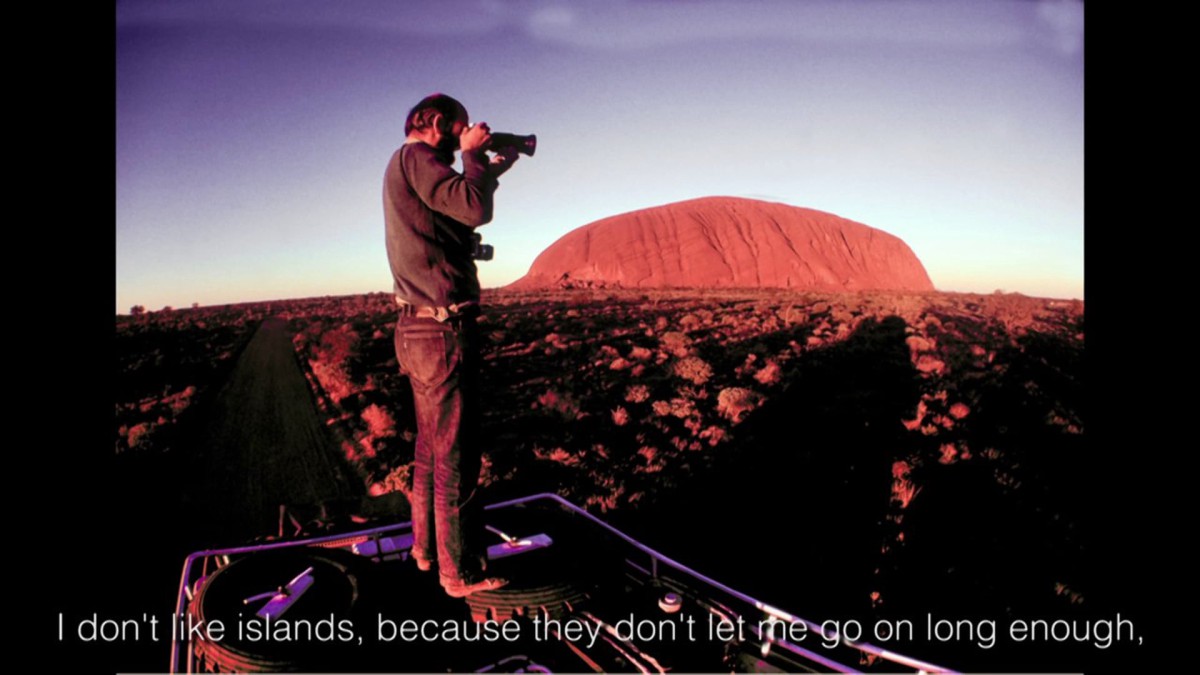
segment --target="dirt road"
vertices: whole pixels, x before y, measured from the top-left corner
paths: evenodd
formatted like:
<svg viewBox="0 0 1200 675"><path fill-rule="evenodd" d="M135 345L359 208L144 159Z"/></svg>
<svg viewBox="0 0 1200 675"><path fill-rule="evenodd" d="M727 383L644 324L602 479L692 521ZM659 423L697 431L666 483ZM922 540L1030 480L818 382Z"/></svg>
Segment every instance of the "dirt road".
<svg viewBox="0 0 1200 675"><path fill-rule="evenodd" d="M364 487L341 462L338 447L316 413L308 385L296 359L286 322L274 318L265 320L244 351L229 378L213 400L198 436L199 443L190 451L188 475L181 478L191 514L200 530L220 532L225 542L278 532L279 504L304 505L361 495Z"/></svg>
<svg viewBox="0 0 1200 675"><path fill-rule="evenodd" d="M47 580L42 586L55 588L47 605L72 617L102 616L139 617L146 613L165 616L173 610L180 569L187 553L201 549L234 546L279 532L279 504L288 504L309 517L316 511L310 505L338 500L355 504L364 490L359 480L343 464L337 445L319 419L284 320L268 319L258 328L224 383L198 403L195 413L179 431L183 438L169 453L117 456L105 472L81 473L71 490L62 491L65 515L54 521L74 526L69 553L79 551L103 552L88 557L89 593L83 594L61 580L79 575L78 557L64 554L40 562ZM75 659L92 671L96 663L115 664L114 670L138 672L162 670L167 664L170 645L130 641L99 644L70 643L66 664Z"/></svg>

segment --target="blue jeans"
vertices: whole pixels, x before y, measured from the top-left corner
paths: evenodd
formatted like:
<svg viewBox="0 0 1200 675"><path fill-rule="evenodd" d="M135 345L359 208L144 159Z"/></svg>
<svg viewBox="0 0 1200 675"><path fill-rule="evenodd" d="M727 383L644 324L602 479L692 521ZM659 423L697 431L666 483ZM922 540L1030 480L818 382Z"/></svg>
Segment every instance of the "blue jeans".
<svg viewBox="0 0 1200 675"><path fill-rule="evenodd" d="M432 318L401 317L397 322L394 340L400 371L410 379L417 422L417 436L413 477L412 505L413 555L430 561L437 560L443 583L472 583L480 576L483 547L482 505L476 491L481 468L479 378L480 364L479 337L474 318L458 318L442 324Z"/></svg>

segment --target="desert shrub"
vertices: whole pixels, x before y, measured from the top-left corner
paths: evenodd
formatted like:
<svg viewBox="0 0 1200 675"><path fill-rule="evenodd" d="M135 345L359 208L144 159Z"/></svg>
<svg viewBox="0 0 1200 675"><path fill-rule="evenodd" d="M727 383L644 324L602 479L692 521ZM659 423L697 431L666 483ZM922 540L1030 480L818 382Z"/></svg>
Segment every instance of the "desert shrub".
<svg viewBox="0 0 1200 675"><path fill-rule="evenodd" d="M766 364L754 375L754 379L761 384L769 386L778 383L782 377L782 369L776 361L772 360L768 360Z"/></svg>
<svg viewBox="0 0 1200 675"><path fill-rule="evenodd" d="M648 400L650 393L649 388L643 384L635 384L629 386L626 391L625 400L632 403L640 403Z"/></svg>
<svg viewBox="0 0 1200 675"><path fill-rule="evenodd" d="M685 334L675 331L664 333L660 338L660 342L664 351L679 356L686 356L688 352L689 340Z"/></svg>
<svg viewBox="0 0 1200 675"><path fill-rule="evenodd" d="M739 387L729 387L721 390L718 396L717 412L736 424L747 414L763 403L763 396L752 390Z"/></svg>
<svg viewBox="0 0 1200 675"><path fill-rule="evenodd" d="M630 353L629 359L635 361L645 361L650 359L653 354L649 349L642 347L634 346Z"/></svg>
<svg viewBox="0 0 1200 675"><path fill-rule="evenodd" d="M550 389L538 396L538 402L543 408L557 412L566 420L574 420L581 416L581 408L578 400L568 392L560 392L554 389Z"/></svg>
<svg viewBox="0 0 1200 675"><path fill-rule="evenodd" d="M396 431L396 424L392 415L385 409L377 404L371 404L364 409L361 414L363 420L367 425L368 432L371 437L375 438L395 435Z"/></svg>
<svg viewBox="0 0 1200 675"><path fill-rule="evenodd" d="M655 401L652 406L655 413L658 417L673 416L679 418L687 418L697 414L696 406L690 399L678 397L667 401Z"/></svg>
<svg viewBox="0 0 1200 675"><path fill-rule="evenodd" d="M673 369L676 376L698 385L702 385L708 382L713 373L712 369L707 362L697 357L690 356L680 360L675 363Z"/></svg>

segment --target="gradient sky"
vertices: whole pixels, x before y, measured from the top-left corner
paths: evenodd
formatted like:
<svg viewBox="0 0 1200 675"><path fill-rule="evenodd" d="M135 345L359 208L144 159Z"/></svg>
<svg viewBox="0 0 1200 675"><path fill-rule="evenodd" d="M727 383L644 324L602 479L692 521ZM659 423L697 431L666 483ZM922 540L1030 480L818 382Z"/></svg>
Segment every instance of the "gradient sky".
<svg viewBox="0 0 1200 675"><path fill-rule="evenodd" d="M538 134L539 149L501 178L494 221L481 230L497 259L479 264L483 286L500 286L523 275L537 254L575 227L617 213L708 195L746 196L824 210L896 234L913 248L939 290L989 292L998 289L1048 297L1083 297L1083 6L1077 1L1020 2L655 0L651 1L452 0L443 2L210 0L122 0L117 3L116 156L117 311L300 297L391 290L384 245L381 193L385 163L403 139L404 114L423 96L439 90L464 101L474 121L486 121L495 130Z"/></svg>

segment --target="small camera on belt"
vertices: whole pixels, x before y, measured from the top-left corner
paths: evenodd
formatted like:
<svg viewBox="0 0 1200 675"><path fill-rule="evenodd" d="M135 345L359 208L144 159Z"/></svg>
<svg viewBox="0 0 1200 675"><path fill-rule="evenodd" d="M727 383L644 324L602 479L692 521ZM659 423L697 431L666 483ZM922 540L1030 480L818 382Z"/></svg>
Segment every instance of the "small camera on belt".
<svg viewBox="0 0 1200 675"><path fill-rule="evenodd" d="M477 233L472 233L471 236L472 249L471 253L473 259L487 261L494 259L494 246L482 243L482 236Z"/></svg>

